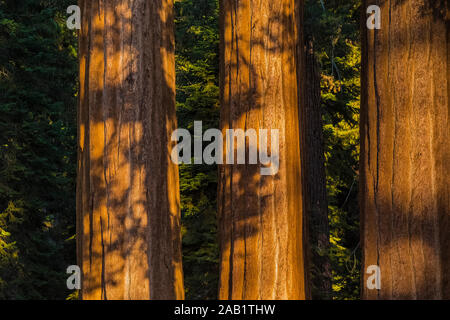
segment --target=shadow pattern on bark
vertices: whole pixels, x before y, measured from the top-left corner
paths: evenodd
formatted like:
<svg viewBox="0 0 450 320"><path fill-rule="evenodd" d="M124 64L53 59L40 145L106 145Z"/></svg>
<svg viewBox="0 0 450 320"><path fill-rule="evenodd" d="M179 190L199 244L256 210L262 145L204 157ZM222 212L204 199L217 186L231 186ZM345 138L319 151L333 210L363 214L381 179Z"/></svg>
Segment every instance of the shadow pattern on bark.
<svg viewBox="0 0 450 320"><path fill-rule="evenodd" d="M221 250L219 292L219 299L305 299L306 293L303 238L302 194L298 114L297 52L299 20L302 14L302 1L285 0L281 1L249 0L222 0L220 4L221 60L220 66L221 94L221 125L224 136L227 129L270 129L278 129L280 133L279 146L279 172L273 176L264 176L260 174L261 165L223 165L219 167L218 213ZM261 146L246 141L246 152L252 147L259 151Z"/></svg>
<svg viewBox="0 0 450 320"><path fill-rule="evenodd" d="M375 1L381 8L382 26L380 30L369 30L365 27L366 15L362 16L362 36L363 54L361 122L361 230L363 257L362 297L368 299L450 299L450 280L447 269L450 265L449 230L450 223L449 178L450 157L448 145L449 137L449 91L450 86L449 13L448 1L404 0ZM366 283L368 276L364 271L371 265L378 265L381 270L381 290L368 290Z"/></svg>
<svg viewBox="0 0 450 320"><path fill-rule="evenodd" d="M81 0L82 28L79 35L80 77L80 90L78 120L79 129L77 199L77 248L79 265L82 269L82 281L81 298L88 299L179 299L184 297L181 257L181 249L178 168L169 160L173 144L170 140L172 132L176 129L174 47L172 0L101 0L95 1Z"/></svg>

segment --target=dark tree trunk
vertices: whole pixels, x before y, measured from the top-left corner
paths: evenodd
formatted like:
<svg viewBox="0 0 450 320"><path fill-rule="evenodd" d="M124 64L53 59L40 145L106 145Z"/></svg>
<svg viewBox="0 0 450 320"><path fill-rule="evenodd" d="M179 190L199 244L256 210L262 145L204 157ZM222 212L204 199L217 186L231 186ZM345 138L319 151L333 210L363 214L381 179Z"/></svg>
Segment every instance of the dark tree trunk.
<svg viewBox="0 0 450 320"><path fill-rule="evenodd" d="M181 252L178 168L170 161L171 133L176 128L174 46L172 0L101 0L95 1L81 0L79 4L82 12L82 26L79 45L80 68L79 127L77 199L77 247L79 264L82 269L82 284L81 295L83 299L179 299L184 297Z"/></svg>
<svg viewBox="0 0 450 320"><path fill-rule="evenodd" d="M321 103L320 72L314 53L313 40L307 38L301 48L304 52L303 56L304 72L299 75L299 79L303 79L303 93L300 100L300 120L302 147L303 196L304 200L304 212L308 228L306 232L308 236L309 275L311 283L311 293L313 299L331 299L331 268L329 258L329 231L328 208L326 182L324 148Z"/></svg>
<svg viewBox="0 0 450 320"><path fill-rule="evenodd" d="M448 271L450 265L450 233L449 170L450 166L449 145L449 85L450 79L448 5L447 1L407 0L363 1L363 12L371 4L378 4L381 8L381 30L370 30L366 28L366 19L362 19L362 67L361 144L361 208L363 251L362 297L366 299L450 299L450 287ZM366 269L372 265L380 266L381 273L381 290L368 290Z"/></svg>

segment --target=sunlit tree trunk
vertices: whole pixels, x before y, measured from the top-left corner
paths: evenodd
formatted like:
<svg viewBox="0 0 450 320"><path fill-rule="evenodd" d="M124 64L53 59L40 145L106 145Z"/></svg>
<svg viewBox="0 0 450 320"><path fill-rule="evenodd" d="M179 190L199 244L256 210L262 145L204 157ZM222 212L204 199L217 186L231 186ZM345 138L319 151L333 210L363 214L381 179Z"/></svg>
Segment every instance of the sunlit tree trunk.
<svg viewBox="0 0 450 320"><path fill-rule="evenodd" d="M299 108L300 118L300 133L302 149L302 161L304 208L305 219L308 228L305 232L308 236L308 259L311 295L313 299L331 299L331 267L329 257L329 232L328 209L326 182L324 148L321 102L320 71L314 52L313 40L307 36L300 49L303 53L300 58L304 66L299 74L300 88L304 91L301 96Z"/></svg>
<svg viewBox="0 0 450 320"><path fill-rule="evenodd" d="M80 85L78 122L79 126L77 206L77 244L79 265L82 269L82 284L81 295L83 299L180 299L184 297L181 255L178 167L170 161L171 144L170 135L176 127L175 108L175 89L174 46L172 0L103 0L93 1L83 0L79 2L82 15L82 28L79 35Z"/></svg>
<svg viewBox="0 0 450 320"><path fill-rule="evenodd" d="M450 211L449 102L449 83L450 79L448 6L445 1L410 0L392 1L363 1L363 12L370 4L378 4L381 8L381 30L368 30L364 17L363 26L361 132L361 203L363 258L362 297L368 299L450 299L450 278L448 272L450 265ZM375 284L373 273L367 274L367 270L371 265L380 267L381 274L380 289L369 289L367 283Z"/></svg>
<svg viewBox="0 0 450 320"><path fill-rule="evenodd" d="M268 1L244 0L220 0L221 60L221 125L224 136L227 129L269 129L279 129L279 171L274 175L262 175L260 170L262 166L249 164L248 155L246 165L222 165L219 170L219 222L221 251L219 299L305 299L305 280L300 149L298 110L297 68L296 53L301 1L288 0ZM268 150L274 141L269 137Z"/></svg>

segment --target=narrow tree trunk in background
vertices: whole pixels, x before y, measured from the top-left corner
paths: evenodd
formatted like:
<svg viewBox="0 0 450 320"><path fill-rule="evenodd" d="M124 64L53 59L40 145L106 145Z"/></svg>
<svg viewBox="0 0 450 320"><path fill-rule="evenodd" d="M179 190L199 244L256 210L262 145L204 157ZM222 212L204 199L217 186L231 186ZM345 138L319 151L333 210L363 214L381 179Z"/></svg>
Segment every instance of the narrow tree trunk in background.
<svg viewBox="0 0 450 320"><path fill-rule="evenodd" d="M308 227L306 231L308 235L309 275L311 283L311 293L313 299L331 299L331 268L329 258L329 228L324 149L321 103L320 72L314 53L312 39L306 39L300 50L304 50L303 58L304 70L298 77L303 80L302 93L299 106L302 147L302 164L303 180L304 212Z"/></svg>
<svg viewBox="0 0 450 320"><path fill-rule="evenodd" d="M297 70L296 51L300 12L299 1L290 0L268 1L244 0L221 0L221 8L221 123L224 136L227 129L269 129L279 129L279 154L280 162L278 174L271 176L260 175L260 165L222 165L219 170L219 222L221 253L221 262L219 299L305 299L305 283L301 175L298 109Z"/></svg>
<svg viewBox="0 0 450 320"><path fill-rule="evenodd" d="M171 132L176 128L174 46L172 0L110 0L88 1L79 1L82 14L82 26L79 45L80 67L79 144L77 200L77 247L79 264L82 269L82 284L81 295L83 299L180 299L184 297L181 255L178 168L169 160L172 144L170 140Z"/></svg>
<svg viewBox="0 0 450 320"><path fill-rule="evenodd" d="M410 0L392 1L363 1L363 12L370 5L379 3L381 10L381 30L370 30L365 27L366 19L362 20L363 50L361 136L361 206L363 253L362 297L366 299L450 299L450 278L448 272L450 265L450 205L449 170L450 166L449 145L449 91L450 79L448 7L445 1ZM367 286L368 275L365 270L372 265L378 265L381 270L381 290L369 290Z"/></svg>

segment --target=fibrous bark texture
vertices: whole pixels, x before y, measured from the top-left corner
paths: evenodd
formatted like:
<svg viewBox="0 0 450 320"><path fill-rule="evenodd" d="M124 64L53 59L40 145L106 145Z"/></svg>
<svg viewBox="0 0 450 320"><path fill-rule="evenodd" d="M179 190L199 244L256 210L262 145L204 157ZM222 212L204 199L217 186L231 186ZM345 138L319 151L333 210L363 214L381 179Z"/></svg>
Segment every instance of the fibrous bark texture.
<svg viewBox="0 0 450 320"><path fill-rule="evenodd" d="M369 30L364 26L367 20L363 19L362 91L361 120L361 206L363 253L362 297L368 299L450 299L450 279L448 273L450 265L450 233L449 170L450 166L449 147L449 86L450 82L448 1L408 0L373 1L363 1L363 12L369 5L376 4L381 7L381 29ZM365 272L370 265L379 265L381 273L381 288L370 290L366 283L370 275Z"/></svg>
<svg viewBox="0 0 450 320"><path fill-rule="evenodd" d="M297 58L298 24L301 14L300 1L288 0L269 1L263 0L222 0L220 4L221 16L221 124L224 135L227 129L279 130L279 172L275 175L261 176L261 164L253 165L247 161L247 165L222 165L219 170L219 219L221 254L219 299L305 299L305 275L303 242L302 199L299 129L298 115ZM269 138L268 151L273 141ZM251 142L247 141L247 152Z"/></svg>
<svg viewBox="0 0 450 320"><path fill-rule="evenodd" d="M304 91L301 96L299 108L300 118L300 134L302 149L303 196L305 220L309 230L304 230L308 237L308 262L311 294L313 299L330 299L331 291L331 267L329 259L329 232L328 209L326 182L324 149L323 130L321 105L320 71L315 57L312 39L307 36L300 49L304 51L299 57L304 67L299 68L300 88Z"/></svg>
<svg viewBox="0 0 450 320"><path fill-rule="evenodd" d="M77 202L77 246L79 265L82 270L82 284L81 295L83 299L179 299L184 297L181 257L178 168L170 160L171 147L170 136L176 128L174 46L172 0L103 0L93 1L83 0L79 2L82 14L82 28L79 35L80 79Z"/></svg>

